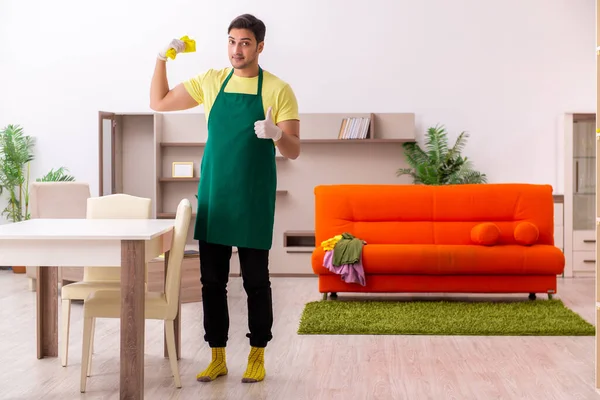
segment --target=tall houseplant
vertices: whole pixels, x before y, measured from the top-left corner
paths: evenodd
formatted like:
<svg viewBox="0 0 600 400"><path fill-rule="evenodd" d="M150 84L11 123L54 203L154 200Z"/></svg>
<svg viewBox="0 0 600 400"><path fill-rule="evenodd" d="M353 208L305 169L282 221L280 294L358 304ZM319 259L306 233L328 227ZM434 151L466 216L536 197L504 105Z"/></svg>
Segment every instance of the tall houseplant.
<svg viewBox="0 0 600 400"><path fill-rule="evenodd" d="M8 195L8 204L2 212L2 216L6 215L7 219L14 222L18 222L29 218L29 189L28 191L29 179L30 163L34 158L33 148L35 144L35 140L32 136L25 135L23 129L18 125L7 125L0 133L0 195L6 191Z"/></svg>
<svg viewBox="0 0 600 400"><path fill-rule="evenodd" d="M35 144L35 138L24 134L22 127L18 125L7 125L0 133L0 195L7 191L8 197L8 204L2 212L10 221L15 222L26 220L30 218L29 207L29 188L30 162L34 160L33 148ZM35 180L38 182L63 181L75 181L74 177L68 174L68 169L61 167L56 170L52 169L44 176Z"/></svg>
<svg viewBox="0 0 600 400"><path fill-rule="evenodd" d="M7 125L0 133L0 194L8 193L8 204L2 212L10 221L17 222L29 218L28 206L29 202L29 193L28 189L29 179L29 164L34 158L33 149L35 142L34 138L24 134L23 129L18 125ZM25 273L27 269L23 266L12 266L13 273Z"/></svg>
<svg viewBox="0 0 600 400"><path fill-rule="evenodd" d="M397 176L408 175L412 176L414 184L437 185L487 183L486 175L473 169L472 161L460 154L465 149L466 141L469 136L466 132L461 132L453 146L449 149L447 133L443 126L437 125L428 129L426 137L425 150L416 143L404 143L403 146L407 162L411 168L401 168L397 170Z"/></svg>

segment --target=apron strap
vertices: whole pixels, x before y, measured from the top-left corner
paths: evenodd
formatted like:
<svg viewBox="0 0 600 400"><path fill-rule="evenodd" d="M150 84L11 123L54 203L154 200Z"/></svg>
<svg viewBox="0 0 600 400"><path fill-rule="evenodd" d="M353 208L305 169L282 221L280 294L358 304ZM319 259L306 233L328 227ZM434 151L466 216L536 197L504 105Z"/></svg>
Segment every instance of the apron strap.
<svg viewBox="0 0 600 400"><path fill-rule="evenodd" d="M263 73L263 71L261 67L259 66L258 84L257 93L258 96L261 97L262 93Z"/></svg>
<svg viewBox="0 0 600 400"><path fill-rule="evenodd" d="M225 88L227 85L234 71L234 68L232 68L230 72L226 78L219 91L219 94L223 93Z"/></svg>

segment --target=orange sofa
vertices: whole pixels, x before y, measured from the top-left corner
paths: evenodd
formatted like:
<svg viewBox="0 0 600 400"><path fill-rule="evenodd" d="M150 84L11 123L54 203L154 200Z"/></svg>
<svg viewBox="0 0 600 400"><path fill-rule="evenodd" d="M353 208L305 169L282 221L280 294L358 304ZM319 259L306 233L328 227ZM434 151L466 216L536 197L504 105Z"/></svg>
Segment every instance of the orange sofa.
<svg viewBox="0 0 600 400"><path fill-rule="evenodd" d="M535 299L535 293L547 293L550 299L557 290L557 276L563 272L565 259L560 249L554 246L554 213L552 187L548 185L522 184L485 184L432 186L420 185L323 185L315 187L315 233L316 247L312 254L312 268L318 279L320 293L335 295L340 292L473 293L529 293L530 299ZM365 241L361 254L366 284L346 283L339 274L332 272L323 265L325 252L320 243L345 232Z"/></svg>

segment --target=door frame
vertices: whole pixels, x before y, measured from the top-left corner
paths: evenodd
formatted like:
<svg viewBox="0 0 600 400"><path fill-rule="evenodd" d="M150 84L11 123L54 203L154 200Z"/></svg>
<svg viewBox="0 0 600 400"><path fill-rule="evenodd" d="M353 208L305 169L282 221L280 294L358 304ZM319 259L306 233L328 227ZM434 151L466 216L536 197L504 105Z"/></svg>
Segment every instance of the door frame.
<svg viewBox="0 0 600 400"><path fill-rule="evenodd" d="M115 162L115 149L116 127L116 114L111 112L99 111L99 120L98 118L99 130L98 134L99 140L99 146L98 150L99 160L99 190L98 195L103 196L103 180L104 176L103 167L104 166L103 159L103 121L107 119L111 121L111 161L112 165L111 172L111 193L115 191L115 168L114 170Z"/></svg>

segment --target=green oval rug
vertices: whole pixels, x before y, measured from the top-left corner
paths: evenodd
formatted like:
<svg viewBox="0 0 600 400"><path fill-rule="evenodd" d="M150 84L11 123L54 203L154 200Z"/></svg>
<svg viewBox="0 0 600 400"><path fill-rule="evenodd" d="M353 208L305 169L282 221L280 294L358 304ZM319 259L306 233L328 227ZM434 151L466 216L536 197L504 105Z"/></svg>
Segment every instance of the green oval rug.
<svg viewBox="0 0 600 400"><path fill-rule="evenodd" d="M550 300L496 302L482 301L356 301L328 300L306 303L299 325L298 334L369 335L463 335L566 336L595 336L595 327L576 313L569 309L558 299Z"/></svg>

